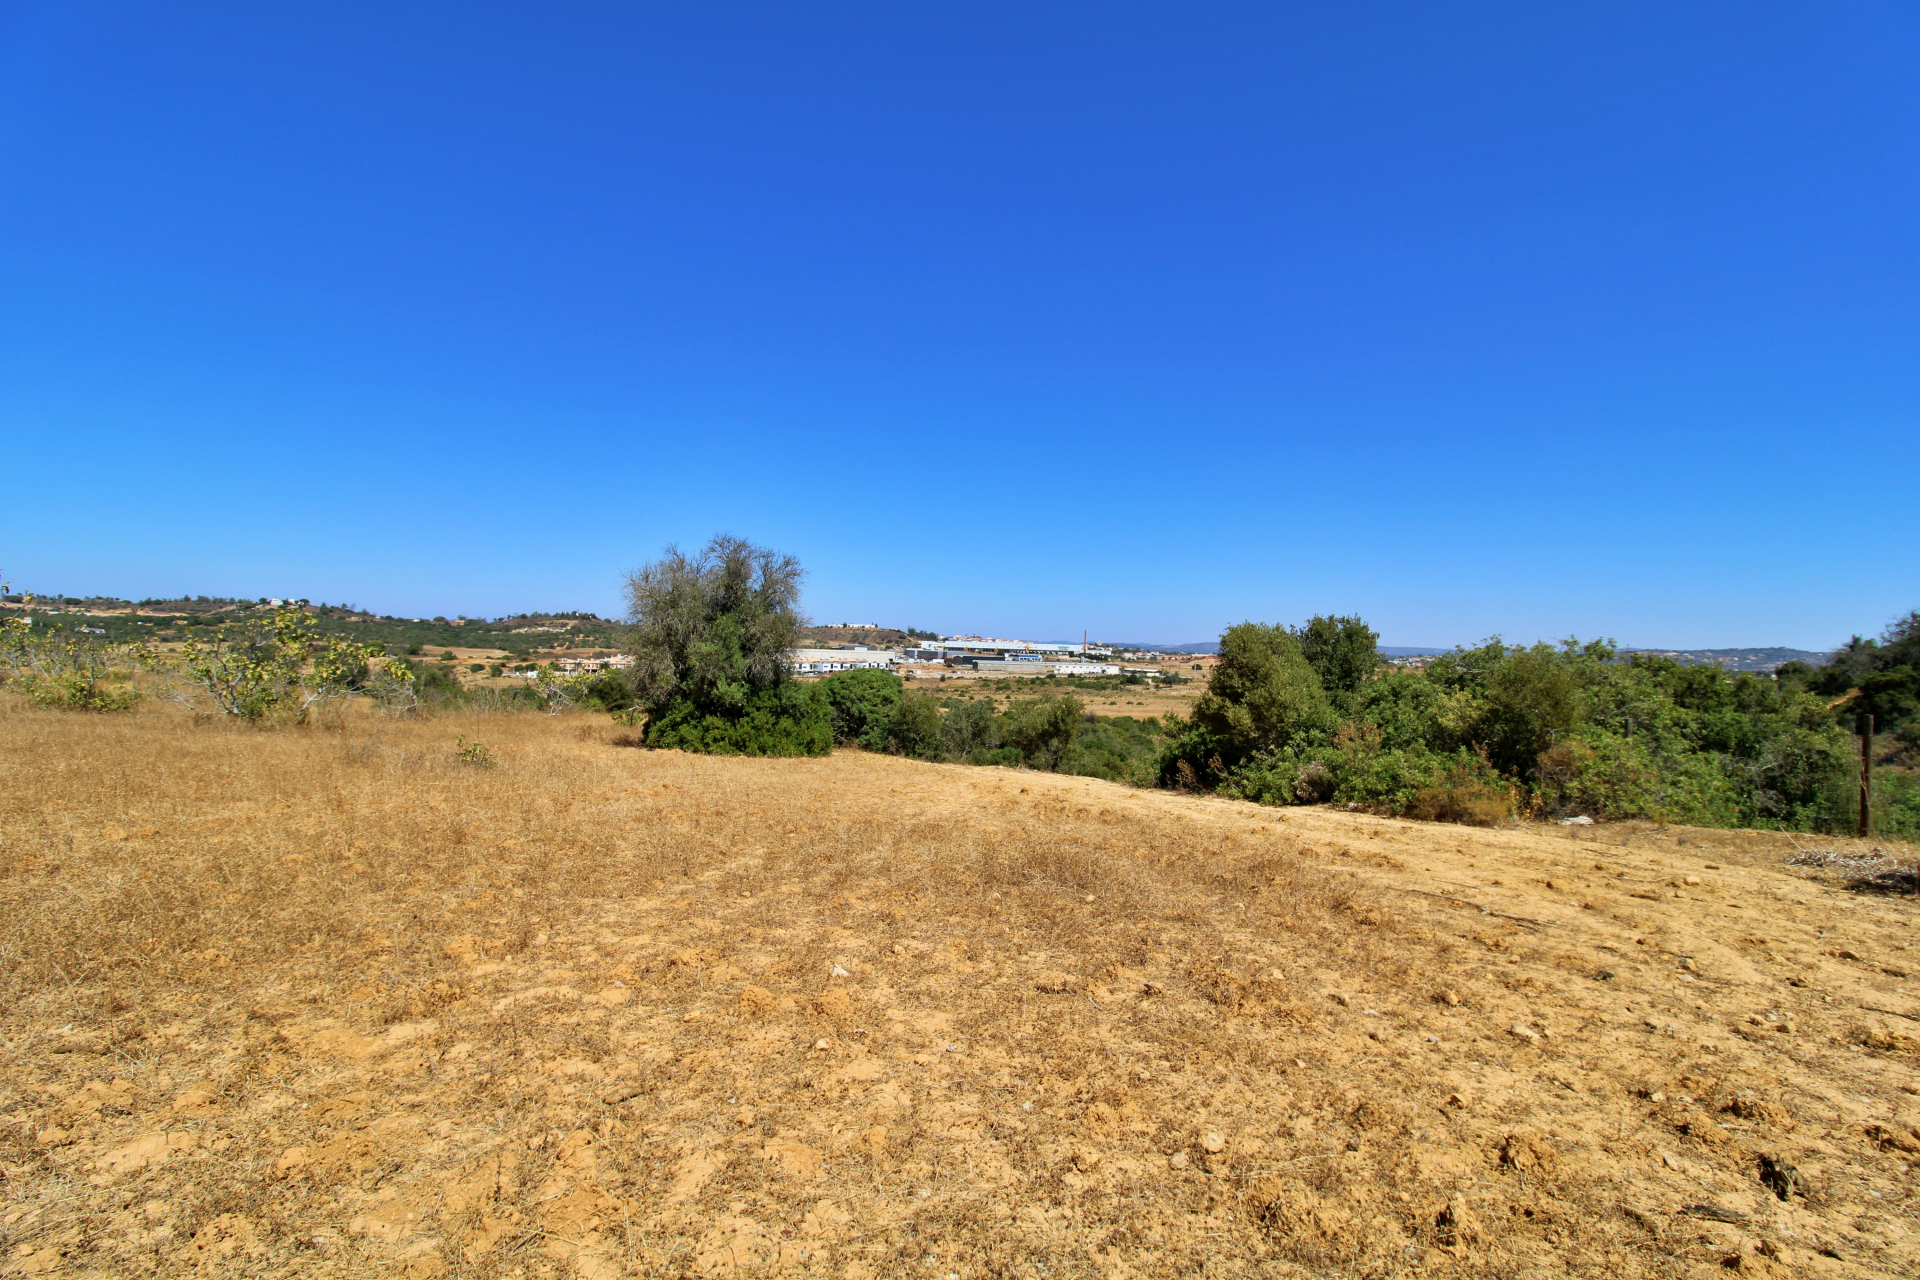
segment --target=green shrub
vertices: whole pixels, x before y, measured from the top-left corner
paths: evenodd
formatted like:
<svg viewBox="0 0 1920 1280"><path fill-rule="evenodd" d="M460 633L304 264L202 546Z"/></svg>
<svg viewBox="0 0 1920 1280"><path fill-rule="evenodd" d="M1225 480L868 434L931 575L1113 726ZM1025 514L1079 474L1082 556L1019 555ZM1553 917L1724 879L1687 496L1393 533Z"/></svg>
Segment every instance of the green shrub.
<svg viewBox="0 0 1920 1280"><path fill-rule="evenodd" d="M1603 820L1644 818L1687 825L1739 826L1744 813L1737 783L1722 757L1665 750L1653 739L1629 740L1616 735L1588 731L1578 739L1558 744L1542 753L1536 773L1535 809L1543 818L1580 814Z"/></svg>
<svg viewBox="0 0 1920 1280"><path fill-rule="evenodd" d="M670 702L662 712L649 715L642 735L646 746L728 755L777 756L824 756L831 752L833 741L830 706L818 686L790 682L749 695L724 715L708 709L690 697Z"/></svg>
<svg viewBox="0 0 1920 1280"><path fill-rule="evenodd" d="M490 748L476 741L469 743L462 734L456 741L456 758L459 762L473 767L490 768L495 766L497 762Z"/></svg>
<svg viewBox="0 0 1920 1280"><path fill-rule="evenodd" d="M877 669L861 669L831 674L817 683L828 701L834 738L837 743L857 745L866 750L879 752L887 749L895 712L902 700L903 680L893 672Z"/></svg>
<svg viewBox="0 0 1920 1280"><path fill-rule="evenodd" d="M908 691L894 705L887 728L888 741L904 755L921 759L939 759L944 757L942 719L937 702L931 695L918 691Z"/></svg>
<svg viewBox="0 0 1920 1280"><path fill-rule="evenodd" d="M1139 720L1124 716L1087 720L1074 742L1073 748L1061 772L1151 786L1155 779L1158 752L1165 739L1163 726L1158 719Z"/></svg>
<svg viewBox="0 0 1920 1280"><path fill-rule="evenodd" d="M617 672L605 671L593 675L579 682L573 692L577 706L584 710L623 713L635 706L636 698L633 688Z"/></svg>
<svg viewBox="0 0 1920 1280"><path fill-rule="evenodd" d="M1904 769L1877 769L1874 778L1873 805L1871 815L1874 835L1911 841L1920 839L1920 775Z"/></svg>
<svg viewBox="0 0 1920 1280"><path fill-rule="evenodd" d="M1000 733L1001 742L1019 751L1021 762L1031 768L1057 772L1067 757L1081 728L1085 714L1083 703L1074 695L1049 692L1033 699L1016 701L1011 704Z"/></svg>
<svg viewBox="0 0 1920 1280"><path fill-rule="evenodd" d="M451 668L436 664L411 664L414 674L413 688L421 703L452 707L465 703L466 691Z"/></svg>
<svg viewBox="0 0 1920 1280"><path fill-rule="evenodd" d="M997 742L997 726L993 703L989 700L949 698L943 701L944 712L941 725L942 751L947 757L973 763L981 763L983 755L994 750ZM1013 758L1016 762L1019 754L1015 749Z"/></svg>
<svg viewBox="0 0 1920 1280"><path fill-rule="evenodd" d="M117 671L98 674L71 671L51 676L30 675L20 680L22 688L36 705L83 711L110 712L131 710L139 701L141 694L129 685L130 672Z"/></svg>

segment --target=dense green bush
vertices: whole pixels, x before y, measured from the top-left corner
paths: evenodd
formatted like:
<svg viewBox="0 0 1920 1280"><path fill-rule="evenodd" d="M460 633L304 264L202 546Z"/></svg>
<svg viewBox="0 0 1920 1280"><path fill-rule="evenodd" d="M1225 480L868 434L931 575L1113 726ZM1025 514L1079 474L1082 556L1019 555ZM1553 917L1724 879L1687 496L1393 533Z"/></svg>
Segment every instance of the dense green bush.
<svg viewBox="0 0 1920 1280"><path fill-rule="evenodd" d="M1125 716L1106 718L1088 717L1076 737L1071 751L1062 766L1062 772L1140 785L1152 785L1155 779L1158 751L1163 741L1163 726L1157 718L1140 720Z"/></svg>
<svg viewBox="0 0 1920 1280"><path fill-rule="evenodd" d="M648 746L727 755L778 756L822 756L830 753L833 743L830 705L817 686L788 681L776 687L748 694L736 705L719 712L691 698L678 699L648 718L643 738Z"/></svg>
<svg viewBox="0 0 1920 1280"><path fill-rule="evenodd" d="M1312 665L1308 662L1297 639L1285 628L1248 622L1229 628L1220 639L1220 659L1210 675L1207 692L1196 701L1192 718L1193 727L1213 751L1207 758L1210 773L1214 756L1230 769L1256 753L1281 748L1295 741L1334 729L1334 711Z"/></svg>
<svg viewBox="0 0 1920 1280"><path fill-rule="evenodd" d="M901 702L903 682L899 676L889 671L877 669L859 669L829 675L818 683L830 705L833 734L837 743L854 745L876 752L887 750L895 710Z"/></svg>
<svg viewBox="0 0 1920 1280"><path fill-rule="evenodd" d="M637 699L632 686L616 671L603 671L580 682L575 693L575 705L583 710L621 713L635 707Z"/></svg>
<svg viewBox="0 0 1920 1280"><path fill-rule="evenodd" d="M944 759L942 724L939 703L929 694L918 690L906 692L894 705L885 728L888 742L903 754L920 759Z"/></svg>
<svg viewBox="0 0 1920 1280"><path fill-rule="evenodd" d="M1873 829L1878 835L1911 841L1920 840L1920 774L1904 770L1885 770L1876 775L1873 812Z"/></svg>
<svg viewBox="0 0 1920 1280"><path fill-rule="evenodd" d="M972 763L987 763L982 757L996 749L996 717L992 701L957 698L948 698L942 702L941 745L943 754L949 758Z"/></svg>
<svg viewBox="0 0 1920 1280"><path fill-rule="evenodd" d="M413 673L413 688L418 699L423 705L446 707L458 706L466 702L466 691L452 668L436 663L408 662L407 666Z"/></svg>
<svg viewBox="0 0 1920 1280"><path fill-rule="evenodd" d="M999 730L999 743L1018 750L1022 762L1029 767L1049 771L1059 771L1072 748L1085 717L1084 703L1074 695L1051 691L1034 698L1012 702Z"/></svg>
<svg viewBox="0 0 1920 1280"><path fill-rule="evenodd" d="M1854 637L1823 667L1814 670L1794 663L1792 677L1817 693L1837 703L1835 710L1840 719L1850 725L1857 714L1873 714L1877 732L1897 735L1910 748L1920 747L1920 611L1912 611L1889 626L1878 640Z"/></svg>
<svg viewBox="0 0 1920 1280"><path fill-rule="evenodd" d="M1912 618L1890 630L1884 644L1858 642L1849 650L1854 693L1837 709L1819 692L1837 677L1808 668L1784 671L1778 679L1644 655L1621 656L1606 642L1510 647L1497 639L1439 656L1422 672L1378 670L1364 652L1372 633L1355 619L1320 619L1294 630L1244 624L1223 635L1223 660L1194 714L1161 753L1158 777L1167 785L1217 788L1228 794L1273 804L1336 803L1405 815L1484 823L1497 815L1643 817L1685 824L1823 830L1852 825L1857 783L1855 745L1841 725L1869 698L1899 725L1909 725L1907 654L1919 649ZM1912 774L1891 766L1880 773L1875 819L1890 835L1916 822L1920 792ZM1342 688L1306 688L1301 665L1317 684L1323 671Z"/></svg>
<svg viewBox="0 0 1920 1280"><path fill-rule="evenodd" d="M1306 661L1312 668L1328 696L1344 708L1380 666L1376 634L1358 617L1334 616L1316 616L1303 626L1290 631Z"/></svg>

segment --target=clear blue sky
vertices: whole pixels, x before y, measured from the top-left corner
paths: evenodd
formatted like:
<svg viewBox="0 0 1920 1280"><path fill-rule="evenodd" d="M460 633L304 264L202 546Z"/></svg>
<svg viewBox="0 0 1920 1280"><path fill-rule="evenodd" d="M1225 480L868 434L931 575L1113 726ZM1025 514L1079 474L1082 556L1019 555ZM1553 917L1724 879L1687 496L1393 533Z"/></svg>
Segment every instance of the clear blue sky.
<svg viewBox="0 0 1920 1280"><path fill-rule="evenodd" d="M1236 621L1358 611L1393 645L1604 634L1642 645L1833 644L1920 603L1920 10L1902 4L1344 5L139 5L0 4L0 427L6 442L0 566L18 587L75 593L297 595L410 614L618 607L619 576L663 547L731 531L800 555L815 617L1053 637L1194 640Z"/></svg>

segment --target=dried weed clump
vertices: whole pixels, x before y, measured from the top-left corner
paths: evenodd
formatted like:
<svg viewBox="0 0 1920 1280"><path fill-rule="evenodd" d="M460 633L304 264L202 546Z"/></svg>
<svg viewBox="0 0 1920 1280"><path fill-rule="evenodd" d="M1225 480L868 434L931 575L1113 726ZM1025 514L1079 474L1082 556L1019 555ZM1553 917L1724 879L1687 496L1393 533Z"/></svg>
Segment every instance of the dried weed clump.
<svg viewBox="0 0 1920 1280"><path fill-rule="evenodd" d="M1516 1016L1563 1023L1545 991L1573 963L1518 912L1467 917L1444 894L1408 899L1381 878L1403 862L1370 843L1407 824L1322 829L1246 819L1248 808L1048 776L844 753L822 760L721 759L628 749L613 726L581 716L462 716L265 731L156 713L107 720L0 707L0 1032L7 1266L82 1274L596 1276L789 1272L824 1275L1297 1274L1294 1270L1499 1272L1551 1257L1566 1271L1664 1275L1678 1254L1628 1215L1607 1166L1577 1153L1612 1124L1618 1144L1638 1100L1585 1058L1536 1077L1566 1039L1505 1030ZM1741 1123L1785 1124L1776 1089L1760 1084ZM1568 1090L1605 1094L1570 1126ZM1695 1165L1744 1160L1722 1143ZM1711 1089L1759 1079L1718 1071Z"/></svg>

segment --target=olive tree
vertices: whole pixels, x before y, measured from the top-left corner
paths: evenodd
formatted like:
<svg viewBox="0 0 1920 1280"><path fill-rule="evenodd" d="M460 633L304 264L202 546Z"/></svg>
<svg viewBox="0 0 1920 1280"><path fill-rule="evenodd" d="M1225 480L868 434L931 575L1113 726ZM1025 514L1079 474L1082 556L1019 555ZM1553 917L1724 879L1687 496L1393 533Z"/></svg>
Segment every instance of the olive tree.
<svg viewBox="0 0 1920 1280"><path fill-rule="evenodd" d="M828 702L816 687L792 680L787 655L805 621L798 609L803 572L796 558L723 534L691 557L675 546L627 576L628 649L634 660L629 679L647 718L643 737L648 745L730 754L823 755L832 749Z"/></svg>

